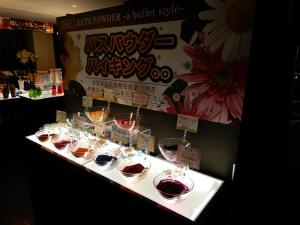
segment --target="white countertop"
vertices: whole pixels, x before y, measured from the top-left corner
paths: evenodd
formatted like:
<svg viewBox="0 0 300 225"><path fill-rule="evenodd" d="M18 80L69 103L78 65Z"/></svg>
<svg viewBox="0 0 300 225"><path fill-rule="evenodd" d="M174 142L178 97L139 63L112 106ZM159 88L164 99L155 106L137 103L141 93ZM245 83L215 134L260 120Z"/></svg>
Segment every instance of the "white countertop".
<svg viewBox="0 0 300 225"><path fill-rule="evenodd" d="M56 154L85 168L107 178L116 183L133 191L174 212L194 222L209 202L217 192L223 183L223 181L219 179L191 170L187 171L186 175L192 179L194 183L194 187L190 194L184 200L175 203L171 203L164 200L155 188L153 184L153 180L155 176L161 173L165 170L174 168L174 165L165 160L150 156L147 155L147 159L151 162L151 168L143 179L134 183L130 183L124 179L120 173L116 168L106 171L102 170L94 161L84 161L75 157L67 150L57 150L50 141L44 142L40 142L34 134L26 137L28 139L40 145L49 152ZM115 148L117 144L110 142L104 148Z"/></svg>

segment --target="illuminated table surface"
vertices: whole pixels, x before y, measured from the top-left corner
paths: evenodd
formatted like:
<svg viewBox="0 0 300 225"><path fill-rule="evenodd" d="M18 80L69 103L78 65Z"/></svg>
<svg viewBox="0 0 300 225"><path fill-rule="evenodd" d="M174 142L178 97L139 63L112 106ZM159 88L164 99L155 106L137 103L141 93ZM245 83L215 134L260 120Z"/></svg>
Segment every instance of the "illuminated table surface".
<svg viewBox="0 0 300 225"><path fill-rule="evenodd" d="M39 100L51 98L60 97L65 95L63 94L59 94L58 96L58 94L54 96L52 96L50 92L46 92L48 93L46 94L45 95L46 91L41 92L44 94L40 97L36 98L30 98L28 92L22 93L23 94L18 94L18 96L32 100Z"/></svg>
<svg viewBox="0 0 300 225"><path fill-rule="evenodd" d="M114 182L144 197L149 199L158 204L163 206L192 221L195 221L209 202L217 192L223 183L223 181L219 179L191 170L188 170L186 174L194 181L194 187L190 194L184 200L175 203L171 203L164 200L155 188L153 184L153 180L155 176L161 173L165 170L174 168L174 165L165 160L146 155L151 164L151 168L143 179L134 183L130 183L124 179L120 173L116 168L106 171L102 170L94 161L82 161L82 159L74 157L68 150L57 150L50 141L40 142L34 134L26 137L28 139L40 145L44 149L49 152L57 155L65 159L70 162L74 163L109 179ZM117 144L108 141L108 144L103 148L115 148Z"/></svg>

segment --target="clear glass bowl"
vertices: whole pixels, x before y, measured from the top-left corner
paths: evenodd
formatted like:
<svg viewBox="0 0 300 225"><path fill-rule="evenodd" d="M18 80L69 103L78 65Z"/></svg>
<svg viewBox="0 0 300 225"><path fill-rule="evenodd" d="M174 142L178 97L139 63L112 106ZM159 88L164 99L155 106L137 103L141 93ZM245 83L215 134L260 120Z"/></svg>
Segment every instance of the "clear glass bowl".
<svg viewBox="0 0 300 225"><path fill-rule="evenodd" d="M124 179L129 182L134 182L138 181L146 176L147 172L149 171L151 167L151 163L144 157L138 156L134 156L136 157L130 157L123 160L118 163L116 167Z"/></svg>
<svg viewBox="0 0 300 225"><path fill-rule="evenodd" d="M193 189L194 187L194 182L187 176L182 174L178 174L173 172L168 171L162 173L158 175L154 178L153 183L156 189L159 193L162 198L167 201L171 203L174 203L185 199L190 193Z"/></svg>
<svg viewBox="0 0 300 225"><path fill-rule="evenodd" d="M175 162L177 161L177 157L178 145L181 144L185 145L186 146L190 144L188 141L184 141L184 139L180 138L164 138L160 140L159 139L158 145L159 149L162 154L167 160Z"/></svg>
<svg viewBox="0 0 300 225"><path fill-rule="evenodd" d="M131 131L138 128L140 123L141 117L134 113L127 113L123 114L115 115L113 120L116 126L120 129L128 131Z"/></svg>
<svg viewBox="0 0 300 225"><path fill-rule="evenodd" d="M85 112L85 114L91 122L104 122L107 118L110 112L110 109L106 106L94 106L94 107L86 109Z"/></svg>
<svg viewBox="0 0 300 225"><path fill-rule="evenodd" d="M50 139L50 135L48 131L44 129L40 130L35 133L35 135L38 139L40 142L46 142Z"/></svg>
<svg viewBox="0 0 300 225"><path fill-rule="evenodd" d="M68 149L72 154L74 156L77 158L82 158L86 160L89 160L93 158L96 152L94 148L92 147L93 145L90 140L85 139L81 139L81 140L74 142L73 142L68 145Z"/></svg>
<svg viewBox="0 0 300 225"><path fill-rule="evenodd" d="M67 148L69 144L73 143L74 141L69 135L61 134L54 134L53 136L52 134L51 140L52 144L59 150L63 150Z"/></svg>
<svg viewBox="0 0 300 225"><path fill-rule="evenodd" d="M113 169L116 165L118 161L122 156L122 153L120 149L118 148L114 149L112 149L100 152L94 157L94 162L103 170L108 170Z"/></svg>

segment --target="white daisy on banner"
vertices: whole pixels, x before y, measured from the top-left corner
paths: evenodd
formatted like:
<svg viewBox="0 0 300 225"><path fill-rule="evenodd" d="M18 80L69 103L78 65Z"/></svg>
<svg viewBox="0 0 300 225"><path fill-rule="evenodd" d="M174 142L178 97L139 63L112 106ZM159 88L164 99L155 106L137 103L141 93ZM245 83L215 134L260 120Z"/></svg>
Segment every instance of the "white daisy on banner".
<svg viewBox="0 0 300 225"><path fill-rule="evenodd" d="M255 10L255 0L205 0L207 4L215 9L207 10L199 13L199 18L203 20L211 21L203 28L203 32L206 36L204 44L211 52L215 52L223 46L222 53L222 59L225 61L231 61L239 58L243 56L248 58L252 34L252 28Z"/></svg>

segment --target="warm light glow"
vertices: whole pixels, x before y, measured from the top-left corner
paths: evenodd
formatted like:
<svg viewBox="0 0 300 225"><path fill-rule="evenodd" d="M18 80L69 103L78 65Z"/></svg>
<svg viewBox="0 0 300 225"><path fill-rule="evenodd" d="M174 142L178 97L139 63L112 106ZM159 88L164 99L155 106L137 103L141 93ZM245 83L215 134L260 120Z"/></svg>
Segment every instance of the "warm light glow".
<svg viewBox="0 0 300 225"><path fill-rule="evenodd" d="M74 4L73 5L72 3L72 7L75 8L78 6Z"/></svg>

